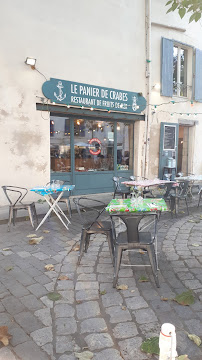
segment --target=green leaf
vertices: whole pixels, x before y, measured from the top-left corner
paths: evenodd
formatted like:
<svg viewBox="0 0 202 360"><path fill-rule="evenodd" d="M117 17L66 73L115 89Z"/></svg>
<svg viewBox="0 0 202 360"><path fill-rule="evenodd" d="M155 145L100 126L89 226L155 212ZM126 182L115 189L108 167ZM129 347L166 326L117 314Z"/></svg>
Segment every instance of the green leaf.
<svg viewBox="0 0 202 360"><path fill-rule="evenodd" d="M172 11L173 11L172 8L172 6L169 10L168 9L166 13L168 13Z"/></svg>
<svg viewBox="0 0 202 360"><path fill-rule="evenodd" d="M149 281L147 277L143 275L143 276L140 277L139 282L148 282Z"/></svg>
<svg viewBox="0 0 202 360"><path fill-rule="evenodd" d="M172 11L176 10L176 8L180 5L178 3L174 3L172 6Z"/></svg>
<svg viewBox="0 0 202 360"><path fill-rule="evenodd" d="M47 296L49 299L49 300L54 301L60 300L62 298L61 294L60 294L56 292L50 292L52 293L48 293Z"/></svg>
<svg viewBox="0 0 202 360"><path fill-rule="evenodd" d="M9 271L13 269L13 267L11 266L7 266L5 269L5 271Z"/></svg>
<svg viewBox="0 0 202 360"><path fill-rule="evenodd" d="M190 291L183 292L183 293L176 296L173 300L177 302L177 303L181 305L186 306L190 305L194 303L194 296L193 296L191 291L189 290Z"/></svg>
<svg viewBox="0 0 202 360"><path fill-rule="evenodd" d="M195 15L197 14L194 13L190 16L189 23L195 20Z"/></svg>
<svg viewBox="0 0 202 360"><path fill-rule="evenodd" d="M179 11L178 11L181 18L181 20L184 16L186 12L185 8L180 8Z"/></svg>
<svg viewBox="0 0 202 360"><path fill-rule="evenodd" d="M170 0L165 4L168 5L174 1L172 0Z"/></svg>
<svg viewBox="0 0 202 360"><path fill-rule="evenodd" d="M159 337L151 337L153 338L149 338L144 341L141 346L141 350L146 353L151 354L155 354L159 355Z"/></svg>
<svg viewBox="0 0 202 360"><path fill-rule="evenodd" d="M197 12L195 16L195 22L197 22L201 17L201 13Z"/></svg>
<svg viewBox="0 0 202 360"><path fill-rule="evenodd" d="M100 295L105 295L106 294L106 290L102 290L104 291L100 291Z"/></svg>
<svg viewBox="0 0 202 360"><path fill-rule="evenodd" d="M190 360L188 357L188 355L180 355L180 356L175 359L177 360Z"/></svg>
<svg viewBox="0 0 202 360"><path fill-rule="evenodd" d="M190 340L194 341L194 343L198 346L202 345L201 344L201 340L200 337L196 336L198 335L192 334L187 334L187 336L188 336Z"/></svg>

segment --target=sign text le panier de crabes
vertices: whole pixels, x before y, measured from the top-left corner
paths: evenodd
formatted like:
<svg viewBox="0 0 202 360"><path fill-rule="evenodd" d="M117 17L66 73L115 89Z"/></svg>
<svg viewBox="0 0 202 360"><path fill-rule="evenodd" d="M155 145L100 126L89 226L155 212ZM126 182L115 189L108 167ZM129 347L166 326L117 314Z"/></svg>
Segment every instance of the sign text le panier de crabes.
<svg viewBox="0 0 202 360"><path fill-rule="evenodd" d="M69 81L51 78L50 80L45 82L42 87L42 91L45 97L56 103L82 107L87 108L99 109L111 111L127 112L132 113L141 113L145 109L146 105L146 100L141 93L137 93L133 92L97 86L80 83Z"/></svg>

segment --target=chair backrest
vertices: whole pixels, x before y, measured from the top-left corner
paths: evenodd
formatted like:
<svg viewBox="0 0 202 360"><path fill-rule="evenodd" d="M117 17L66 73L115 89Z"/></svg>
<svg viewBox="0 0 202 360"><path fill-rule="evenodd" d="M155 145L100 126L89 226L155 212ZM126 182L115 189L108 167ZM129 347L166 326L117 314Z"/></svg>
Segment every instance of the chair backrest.
<svg viewBox="0 0 202 360"><path fill-rule="evenodd" d="M120 178L118 177L114 177L111 179L113 179L115 186L115 191L119 190L120 192L121 190L121 188L119 180L120 182Z"/></svg>
<svg viewBox="0 0 202 360"><path fill-rule="evenodd" d="M54 184L63 185L64 183L64 181L58 180L52 180L46 184L46 186Z"/></svg>
<svg viewBox="0 0 202 360"><path fill-rule="evenodd" d="M141 213L137 214L125 215L121 215L111 214L112 218L115 217L119 217L125 223L126 227L127 235L127 239L129 243L139 243L139 231L138 229L140 221L144 218L149 217L147 216L155 218L154 219L154 235L156 235L157 214L158 213L151 213L143 214Z"/></svg>
<svg viewBox="0 0 202 360"><path fill-rule="evenodd" d="M14 186L2 186L2 188L10 204L10 205L14 206L18 203L22 203L22 201L28 192L29 191L25 188ZM13 194L15 198L14 200L10 197L12 197Z"/></svg>
<svg viewBox="0 0 202 360"><path fill-rule="evenodd" d="M186 180L182 182L180 182L180 188L181 190L179 196L186 196L188 191L188 186L189 188L190 181Z"/></svg>
<svg viewBox="0 0 202 360"><path fill-rule="evenodd" d="M173 186L173 183L168 183L166 184L165 185L166 191L165 192L163 196L163 197L165 200L168 199L169 196Z"/></svg>
<svg viewBox="0 0 202 360"><path fill-rule="evenodd" d="M82 225L84 225L89 224L89 228L95 223L96 223L98 219L101 214L105 209L106 205L105 203L99 200L91 198L83 197L79 197L77 198L73 198L73 201L76 207Z"/></svg>

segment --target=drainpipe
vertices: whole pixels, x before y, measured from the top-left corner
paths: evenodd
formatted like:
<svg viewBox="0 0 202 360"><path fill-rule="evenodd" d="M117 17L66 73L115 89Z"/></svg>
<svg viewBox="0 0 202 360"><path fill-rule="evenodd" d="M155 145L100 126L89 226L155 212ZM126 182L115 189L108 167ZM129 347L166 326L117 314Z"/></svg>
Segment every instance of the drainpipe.
<svg viewBox="0 0 202 360"><path fill-rule="evenodd" d="M147 104L145 114L145 129L144 146L144 150L143 155L144 153L143 166L143 176L147 178L148 178L149 149L150 137L151 115L151 62L151 0L145 0L145 29L146 39L145 43L146 47L145 51L146 55L146 71L145 75L146 79L146 96Z"/></svg>

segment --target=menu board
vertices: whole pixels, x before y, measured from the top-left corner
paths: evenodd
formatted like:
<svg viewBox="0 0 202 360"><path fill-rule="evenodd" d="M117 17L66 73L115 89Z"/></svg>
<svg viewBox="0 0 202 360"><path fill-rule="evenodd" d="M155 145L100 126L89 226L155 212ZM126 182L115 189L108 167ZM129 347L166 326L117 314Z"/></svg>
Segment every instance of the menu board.
<svg viewBox="0 0 202 360"><path fill-rule="evenodd" d="M175 148L175 137L176 127L175 125L169 126L170 125L165 125L164 128L164 150L174 150Z"/></svg>

